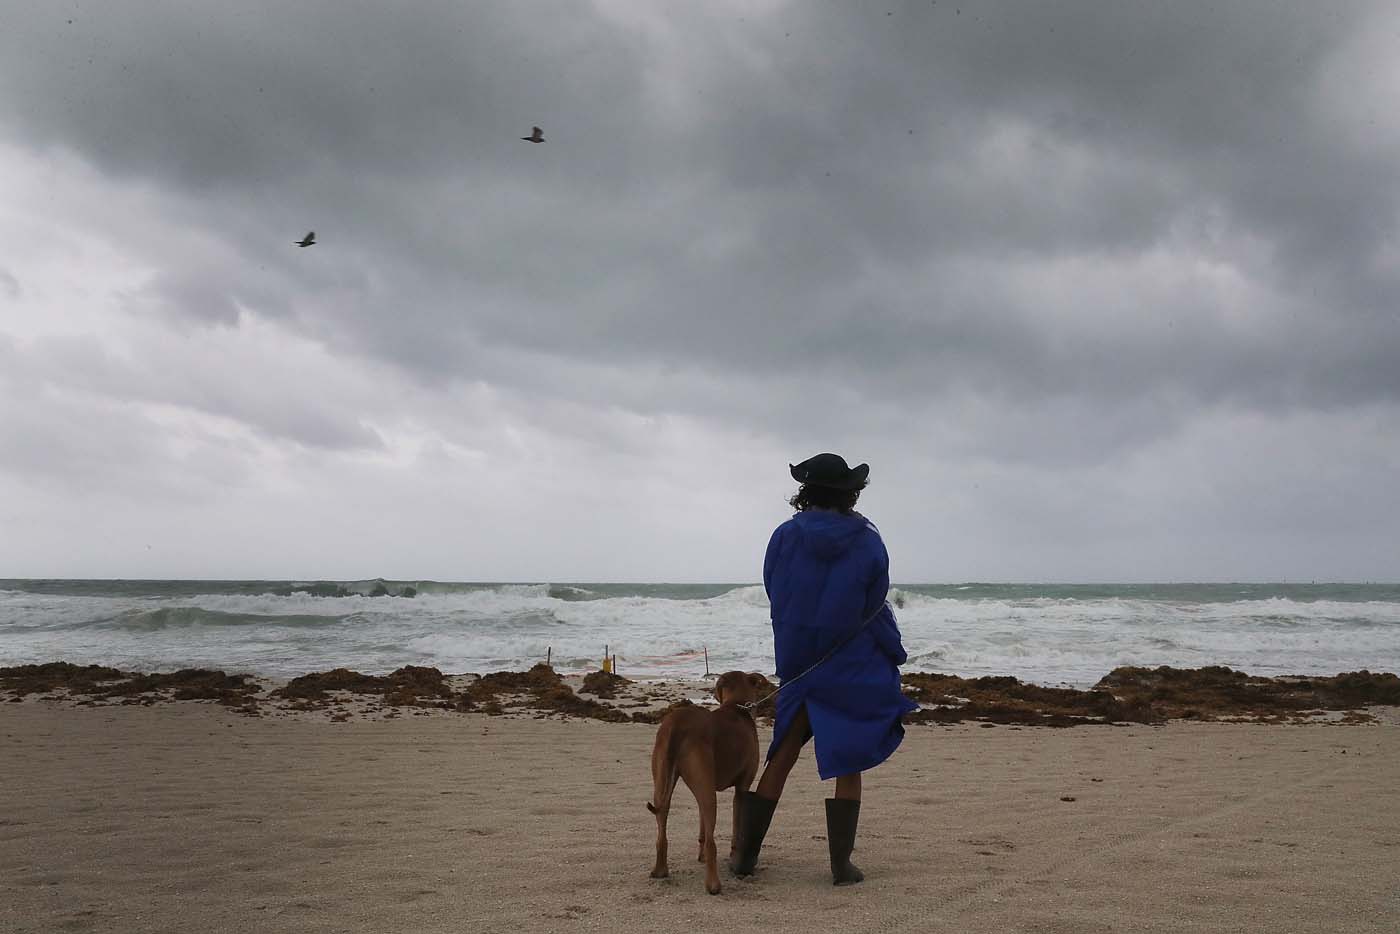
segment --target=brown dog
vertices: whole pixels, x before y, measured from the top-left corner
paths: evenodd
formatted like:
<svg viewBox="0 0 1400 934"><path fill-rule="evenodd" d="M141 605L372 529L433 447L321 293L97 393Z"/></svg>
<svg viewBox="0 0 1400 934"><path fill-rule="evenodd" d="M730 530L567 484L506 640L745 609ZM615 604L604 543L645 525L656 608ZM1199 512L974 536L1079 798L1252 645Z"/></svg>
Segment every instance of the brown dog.
<svg viewBox="0 0 1400 934"><path fill-rule="evenodd" d="M651 759L654 788L653 803L646 804L657 820L656 863L650 875L654 878L667 878L667 819L676 781L682 778L696 799L700 812L699 860L706 864L706 889L711 895L721 892L714 835L717 810L716 792L734 787L735 795L731 855L737 839L739 824L739 792L748 790L758 770L758 744L755 724L749 710L738 705L754 702L761 682L759 675L732 670L720 676L713 691L721 706L713 711L699 707L684 707L671 712L660 724Z"/></svg>

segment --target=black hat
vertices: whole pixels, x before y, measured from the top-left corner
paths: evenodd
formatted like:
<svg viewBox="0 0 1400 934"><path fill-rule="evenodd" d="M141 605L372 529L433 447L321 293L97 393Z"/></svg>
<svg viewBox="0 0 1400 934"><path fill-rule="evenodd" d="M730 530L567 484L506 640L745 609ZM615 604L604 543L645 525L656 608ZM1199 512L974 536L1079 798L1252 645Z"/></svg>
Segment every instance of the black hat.
<svg viewBox="0 0 1400 934"><path fill-rule="evenodd" d="M814 456L796 465L790 465L790 472L793 479L801 483L841 490L859 490L865 485L869 472L869 465L864 463L850 469L842 456L831 453L823 453Z"/></svg>

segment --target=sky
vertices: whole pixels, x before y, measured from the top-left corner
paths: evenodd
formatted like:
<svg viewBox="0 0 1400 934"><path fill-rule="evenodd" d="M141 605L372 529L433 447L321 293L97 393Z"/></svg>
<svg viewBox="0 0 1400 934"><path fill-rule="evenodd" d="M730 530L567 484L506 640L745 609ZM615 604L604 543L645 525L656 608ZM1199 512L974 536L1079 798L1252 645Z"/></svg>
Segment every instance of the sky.
<svg viewBox="0 0 1400 934"><path fill-rule="evenodd" d="M787 465L826 450L872 466L861 509L882 528L895 581L1397 580L1400 570L1400 6L1382 2L845 2L762 0L424 3L0 0L0 576L752 582L794 487Z"/></svg>

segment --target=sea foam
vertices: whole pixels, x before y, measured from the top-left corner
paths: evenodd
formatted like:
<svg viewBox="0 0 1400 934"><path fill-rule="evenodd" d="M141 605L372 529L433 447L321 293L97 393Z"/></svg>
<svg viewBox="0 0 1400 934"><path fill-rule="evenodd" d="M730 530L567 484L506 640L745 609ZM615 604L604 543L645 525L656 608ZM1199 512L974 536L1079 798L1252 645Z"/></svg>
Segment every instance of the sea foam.
<svg viewBox="0 0 1400 934"><path fill-rule="evenodd" d="M694 677L710 670L736 668L772 672L771 632L764 588L755 585L459 584L424 581L390 583L391 593L411 587L416 597L368 596L382 581L316 582L320 592L344 595L314 596L296 582L2 582L0 588L0 666L59 659L143 669L209 667L284 677L340 666L378 674L408 664L434 666L448 672L521 669L549 656L561 671L597 667L605 650L617 655L621 673L638 678ZM969 676L1007 674L1043 684L1087 685L1119 665L1224 665L1260 674L1328 674L1355 669L1400 670L1400 588L1375 585L1006 585L897 586L890 594L910 656L908 668Z"/></svg>

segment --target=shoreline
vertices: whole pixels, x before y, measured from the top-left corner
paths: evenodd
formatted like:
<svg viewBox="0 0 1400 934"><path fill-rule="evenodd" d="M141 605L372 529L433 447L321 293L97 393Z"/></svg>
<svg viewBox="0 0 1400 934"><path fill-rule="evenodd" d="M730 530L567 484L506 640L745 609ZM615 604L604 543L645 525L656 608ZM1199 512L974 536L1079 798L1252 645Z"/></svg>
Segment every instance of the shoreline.
<svg viewBox="0 0 1400 934"><path fill-rule="evenodd" d="M313 714L338 722L355 718L392 719L404 715L477 713L489 716L601 720L606 722L654 724L677 706L714 704L711 679L630 679L600 671L562 675L543 663L527 671L450 675L435 668L406 666L381 677L343 669L310 673L284 681L206 669L143 674L104 666L51 663L0 668L0 710L12 704L40 702L73 707L149 706L188 702L213 702L250 718ZM1183 670L1164 666L1154 669L1123 667L1114 669L1089 690L1043 687L1008 677L970 678L919 672L903 674L904 691L921 708L905 717L906 725L977 723L1055 727L1162 723L1178 720L1298 723L1319 721L1361 724L1378 721L1377 710L1400 709L1400 678L1391 673L1360 671L1328 676L1255 677L1220 666ZM772 698L753 711L760 720L772 715ZM760 697L778 689L764 677Z"/></svg>

